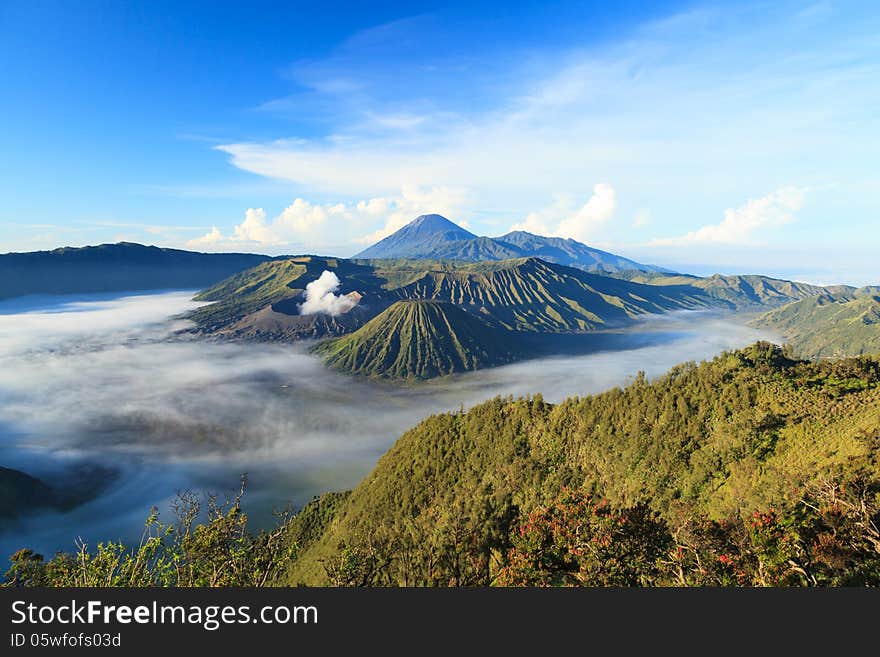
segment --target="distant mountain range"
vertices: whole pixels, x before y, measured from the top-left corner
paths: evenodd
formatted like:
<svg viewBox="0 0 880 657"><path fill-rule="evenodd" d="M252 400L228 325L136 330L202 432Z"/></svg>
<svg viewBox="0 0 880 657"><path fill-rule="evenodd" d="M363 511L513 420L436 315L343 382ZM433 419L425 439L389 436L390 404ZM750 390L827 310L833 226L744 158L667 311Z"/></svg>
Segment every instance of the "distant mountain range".
<svg viewBox="0 0 880 657"><path fill-rule="evenodd" d="M565 265L592 272L615 272L627 270L653 271L658 272L666 270L650 265L645 265L623 257L593 248L571 239L538 236L524 231L515 231L496 238L478 237L437 213L420 216L391 235L355 255L354 259L379 259L412 258L471 261L503 260L527 257L538 257L548 262Z"/></svg>
<svg viewBox="0 0 880 657"><path fill-rule="evenodd" d="M756 275L724 275L716 274L705 278L689 275L628 271L609 275L631 281L664 286L677 286L684 285L701 290L720 304L739 310L760 309L769 306L778 306L818 295L850 289L845 286L825 287Z"/></svg>
<svg viewBox="0 0 880 657"><path fill-rule="evenodd" d="M50 251L0 254L0 299L32 294L63 294L181 288L204 288L237 272L271 259L269 256L254 254L208 254L121 242L95 246L58 248Z"/></svg>

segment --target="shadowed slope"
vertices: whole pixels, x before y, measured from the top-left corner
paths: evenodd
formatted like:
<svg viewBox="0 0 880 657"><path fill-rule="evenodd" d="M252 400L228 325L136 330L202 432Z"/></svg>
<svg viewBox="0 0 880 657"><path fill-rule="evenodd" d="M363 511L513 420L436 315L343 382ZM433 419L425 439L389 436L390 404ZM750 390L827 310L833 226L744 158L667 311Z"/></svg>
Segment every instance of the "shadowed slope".
<svg viewBox="0 0 880 657"><path fill-rule="evenodd" d="M64 294L167 289L193 289L211 285L233 274L270 260L269 256L253 254L210 254L121 242L95 246L58 248L51 251L0 254L0 299L33 294Z"/></svg>

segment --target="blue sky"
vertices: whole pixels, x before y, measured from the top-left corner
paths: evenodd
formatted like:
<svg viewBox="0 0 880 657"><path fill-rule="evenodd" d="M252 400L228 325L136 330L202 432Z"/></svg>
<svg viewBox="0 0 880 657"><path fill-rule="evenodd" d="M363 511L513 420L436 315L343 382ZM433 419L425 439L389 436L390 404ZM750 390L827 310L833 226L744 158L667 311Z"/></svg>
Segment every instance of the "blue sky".
<svg viewBox="0 0 880 657"><path fill-rule="evenodd" d="M0 0L0 252L126 240L211 251L304 252L350 255L422 212L441 212L479 234L500 235L513 228L574 238L636 258L699 273L754 271L820 282L880 283L880 9L875 2L627 3L394 3L53 2Z"/></svg>

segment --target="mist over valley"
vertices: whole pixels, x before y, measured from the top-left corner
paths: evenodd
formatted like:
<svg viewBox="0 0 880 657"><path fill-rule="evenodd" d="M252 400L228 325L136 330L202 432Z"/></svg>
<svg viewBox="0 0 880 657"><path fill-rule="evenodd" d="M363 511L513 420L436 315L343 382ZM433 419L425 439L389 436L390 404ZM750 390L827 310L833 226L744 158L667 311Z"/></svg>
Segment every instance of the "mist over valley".
<svg viewBox="0 0 880 657"><path fill-rule="evenodd" d="M71 548L78 535L88 542L113 538L132 540L153 504L165 514L177 490L229 491L243 472L250 476L246 510L257 523L269 523L272 510L290 503L300 506L318 493L351 488L361 480L404 431L432 413L468 407L495 396L541 394L550 402L626 384L639 370L655 377L682 361L703 359L769 336L767 332L741 325L742 319L717 311L686 311L646 317L629 328L563 336L578 343L578 354L548 357L407 385L394 385L330 371L309 351L310 343L264 344L199 340L185 330L191 325L180 316L204 304L194 302L192 291L25 297L0 302L0 438L6 467L22 471L77 499L64 510L29 511L15 519L1 519L0 547L6 555L25 545L47 553Z"/></svg>

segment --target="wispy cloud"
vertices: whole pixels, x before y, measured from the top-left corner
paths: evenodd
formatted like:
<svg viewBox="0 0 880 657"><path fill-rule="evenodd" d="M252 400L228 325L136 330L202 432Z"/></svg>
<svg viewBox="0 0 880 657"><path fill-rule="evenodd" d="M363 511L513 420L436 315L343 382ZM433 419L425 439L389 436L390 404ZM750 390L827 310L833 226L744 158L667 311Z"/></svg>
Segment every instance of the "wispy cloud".
<svg viewBox="0 0 880 657"><path fill-rule="evenodd" d="M452 185L488 189L527 187L559 192L583 192L584 180L609 178L608 172L625 172L628 179L651 185L647 169L659 184L712 170L727 171L758 155L769 160L814 155L818 142L857 146L862 130L852 135L847 119L861 112L852 100L877 96L871 84L878 69L865 65L857 35L848 45L823 37L795 56L769 59L750 45L774 38L804 45L814 37L812 26L781 25L784 16L744 31L738 21L711 13L696 13L650 27L603 53L569 53L557 67L525 78L520 91L496 100L495 107L451 120L400 120L409 130L405 138L373 137L360 119L336 126L327 138L228 143L218 146L238 168L320 190L334 189L344 194L396 190L403 185ZM330 67L335 71L345 63L335 59L309 67L310 75Z"/></svg>
<svg viewBox="0 0 880 657"><path fill-rule="evenodd" d="M652 241L651 246L668 246L705 243L716 244L744 244L750 242L763 231L779 227L791 223L795 220L795 214L803 205L807 190L794 187L784 187L758 199L752 199L738 208L729 208L724 213L724 218L720 223L707 225L681 236L672 238L659 238Z"/></svg>
<svg viewBox="0 0 880 657"><path fill-rule="evenodd" d="M394 40L407 44L419 30L404 22L356 36L325 60L296 63L288 73L303 90L334 105L324 137L287 136L281 139L232 141L216 147L239 169L296 185L304 197L361 199L401 197L400 189L452 189L467 199L469 215L518 218L517 227L583 239L624 239L632 226L659 245L670 235L702 246L755 238L749 216L761 210L740 208L719 223L700 227L705 218L768 189L815 187L832 181L863 179L880 144L880 92L874 83L880 73L880 46L871 20L846 23L847 40L840 40L842 12L820 3L805 12L789 5L703 8L647 24L602 47L546 51L505 70L473 106L434 94L428 103L422 78L409 69L417 64L421 72L430 63L401 57ZM382 229L351 234L369 242L401 224L389 215ZM320 80L358 80L357 90L321 86ZM598 181L614 181L601 195L594 188ZM610 221L615 212L637 219L624 222ZM780 217L794 216L778 198ZM762 227L783 226L785 221L769 220ZM472 76L461 74L462 84L473 83ZM592 206L579 201L597 195Z"/></svg>

